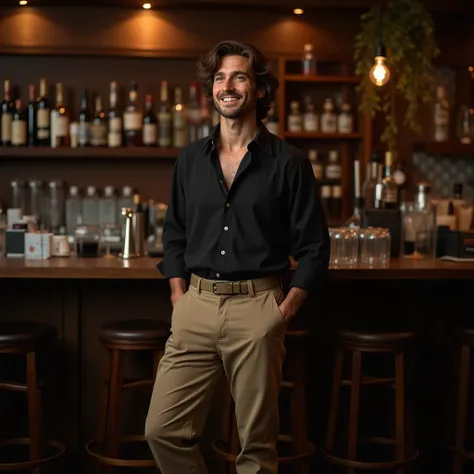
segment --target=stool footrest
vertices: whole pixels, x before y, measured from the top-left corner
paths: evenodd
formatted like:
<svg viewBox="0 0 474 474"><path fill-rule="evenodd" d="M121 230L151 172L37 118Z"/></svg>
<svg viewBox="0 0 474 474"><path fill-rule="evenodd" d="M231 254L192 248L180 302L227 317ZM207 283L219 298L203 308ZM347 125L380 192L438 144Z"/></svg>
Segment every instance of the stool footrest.
<svg viewBox="0 0 474 474"><path fill-rule="evenodd" d="M371 461L358 461L340 457L328 452L323 445L320 449L326 460L334 464L349 468L371 470L397 469L398 468L403 467L415 461L419 456L419 450L416 449L413 455L402 460L370 462Z"/></svg>
<svg viewBox="0 0 474 474"><path fill-rule="evenodd" d="M278 463L287 465L292 464L300 463L309 459L315 453L316 449L315 444L308 442L303 452L302 452L287 456L278 457ZM218 457L230 463L236 463L237 455L231 453L226 444L222 441L215 441L213 444L213 448ZM279 437L279 441L285 441L285 437Z"/></svg>
<svg viewBox="0 0 474 474"><path fill-rule="evenodd" d="M97 440L93 440L86 444L86 452L98 462L109 466L120 467L143 468L152 467L156 468L156 463L154 459L142 459L138 460L115 458L100 454L98 447L100 446ZM146 442L145 436L139 435L130 435L120 439L119 443L122 444L138 442Z"/></svg>
<svg viewBox="0 0 474 474"><path fill-rule="evenodd" d="M48 463L51 463L57 460L64 454L66 449L64 444L57 442L59 441L49 440L44 443L55 450L53 455L34 460L6 463L0 462L0 471L25 471L35 469ZM30 445L30 438L8 438L0 441L0 447L11 446Z"/></svg>

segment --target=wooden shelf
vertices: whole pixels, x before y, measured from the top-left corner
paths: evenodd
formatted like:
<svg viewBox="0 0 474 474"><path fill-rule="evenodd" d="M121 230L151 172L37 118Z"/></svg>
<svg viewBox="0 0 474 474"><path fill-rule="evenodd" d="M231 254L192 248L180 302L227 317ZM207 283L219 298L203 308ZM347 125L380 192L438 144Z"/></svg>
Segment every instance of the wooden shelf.
<svg viewBox="0 0 474 474"><path fill-rule="evenodd" d="M96 147L78 148L21 147L5 147L0 149L0 160L9 158L22 159L58 159L62 160L75 159L108 159L112 160L121 159L145 159L149 160L170 159L176 159L179 152L178 148L139 147L103 148Z"/></svg>
<svg viewBox="0 0 474 474"><path fill-rule="evenodd" d="M463 144L458 141L449 141L447 142L430 142L416 143L414 147L415 151L422 152L427 154L450 155L474 155L474 143L468 144Z"/></svg>
<svg viewBox="0 0 474 474"><path fill-rule="evenodd" d="M360 78L356 76L346 76L338 75L334 76L326 75L317 75L313 76L298 74L288 74L283 77L283 81L290 82L310 82L330 84L356 84L360 83Z"/></svg>
<svg viewBox="0 0 474 474"><path fill-rule="evenodd" d="M361 139L362 137L361 133L356 133L342 134L338 133L332 134L317 132L284 132L284 138L293 138L316 139L343 140L352 140Z"/></svg>

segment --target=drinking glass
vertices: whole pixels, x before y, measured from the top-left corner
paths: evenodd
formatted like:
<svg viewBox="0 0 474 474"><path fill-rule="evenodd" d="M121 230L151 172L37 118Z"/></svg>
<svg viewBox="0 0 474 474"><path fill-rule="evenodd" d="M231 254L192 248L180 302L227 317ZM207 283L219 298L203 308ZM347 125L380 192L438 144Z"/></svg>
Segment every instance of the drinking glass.
<svg viewBox="0 0 474 474"><path fill-rule="evenodd" d="M359 263L368 267L384 267L388 265L390 261L391 239L389 229L369 227L359 229Z"/></svg>
<svg viewBox="0 0 474 474"><path fill-rule="evenodd" d="M434 257L435 247L435 217L431 208L426 210L420 210L415 203L407 203L402 215L403 231L403 258L422 259Z"/></svg>
<svg viewBox="0 0 474 474"><path fill-rule="evenodd" d="M355 229L347 228L330 228L329 231L331 242L330 264L335 267L342 266L346 267L356 265L358 256L358 234Z"/></svg>
<svg viewBox="0 0 474 474"><path fill-rule="evenodd" d="M121 242L121 236L122 232L120 226L113 224L102 224L100 230L100 237L101 253L105 246L105 252L103 255L104 258L115 258L115 255L112 254L110 250L111 244L116 244Z"/></svg>

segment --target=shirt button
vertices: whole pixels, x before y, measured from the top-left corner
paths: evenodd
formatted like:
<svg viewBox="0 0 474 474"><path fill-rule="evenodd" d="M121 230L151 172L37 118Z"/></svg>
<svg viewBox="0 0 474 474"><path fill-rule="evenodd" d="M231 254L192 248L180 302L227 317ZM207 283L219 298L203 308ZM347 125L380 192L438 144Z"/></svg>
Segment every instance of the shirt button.
<svg viewBox="0 0 474 474"><path fill-rule="evenodd" d="M225 250L221 250L221 255L225 255L226 251L225 253Z"/></svg>
<svg viewBox="0 0 474 474"><path fill-rule="evenodd" d="M225 226L224 229L224 231L228 231L228 226Z"/></svg>
<svg viewBox="0 0 474 474"><path fill-rule="evenodd" d="M216 277L219 278L221 276L220 273L216 273Z"/></svg>
<svg viewBox="0 0 474 474"><path fill-rule="evenodd" d="M230 203L228 201L226 204L227 209L228 208L230 207Z"/></svg>

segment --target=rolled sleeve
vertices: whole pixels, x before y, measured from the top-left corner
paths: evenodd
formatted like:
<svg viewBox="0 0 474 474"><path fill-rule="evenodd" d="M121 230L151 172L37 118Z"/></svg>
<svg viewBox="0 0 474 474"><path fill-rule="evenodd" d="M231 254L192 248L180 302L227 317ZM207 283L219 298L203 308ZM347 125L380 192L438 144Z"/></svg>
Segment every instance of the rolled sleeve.
<svg viewBox="0 0 474 474"><path fill-rule="evenodd" d="M184 161L184 152L181 152L175 165L173 172L172 182L170 195L167 212L164 222L163 231L163 240L164 256L157 266L159 270L165 278L173 278L177 277L185 279L188 277L185 266L186 234L186 205L184 187L184 175L183 171Z"/></svg>
<svg viewBox="0 0 474 474"><path fill-rule="evenodd" d="M329 265L330 243L328 228L325 215L322 207L317 185L310 162L307 158L301 156L290 175L290 205L289 212L293 245L293 257L298 263L290 283L290 287L298 287L313 293L318 289L326 278Z"/></svg>

